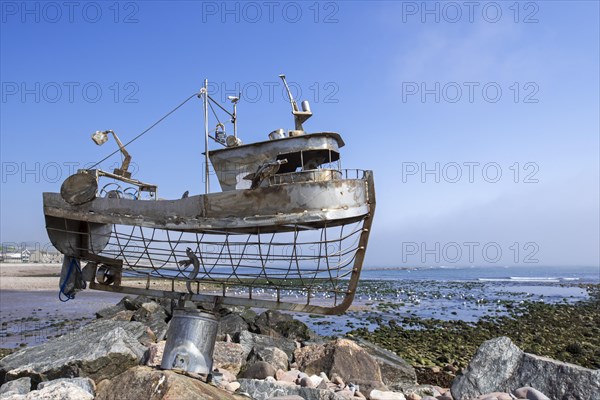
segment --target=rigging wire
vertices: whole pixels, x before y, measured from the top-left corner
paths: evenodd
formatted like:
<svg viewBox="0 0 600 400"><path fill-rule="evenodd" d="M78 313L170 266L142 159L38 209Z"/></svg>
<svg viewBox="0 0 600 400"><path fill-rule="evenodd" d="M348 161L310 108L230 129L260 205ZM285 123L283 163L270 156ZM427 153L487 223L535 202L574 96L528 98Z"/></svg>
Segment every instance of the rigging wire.
<svg viewBox="0 0 600 400"><path fill-rule="evenodd" d="M131 143L138 139L157 125L185 104L192 98L201 95L198 93L194 93L173 109L166 114L153 124L145 130L123 145L123 148L127 147ZM111 157L122 150L118 149L113 152L87 169L90 170L97 166Z"/></svg>

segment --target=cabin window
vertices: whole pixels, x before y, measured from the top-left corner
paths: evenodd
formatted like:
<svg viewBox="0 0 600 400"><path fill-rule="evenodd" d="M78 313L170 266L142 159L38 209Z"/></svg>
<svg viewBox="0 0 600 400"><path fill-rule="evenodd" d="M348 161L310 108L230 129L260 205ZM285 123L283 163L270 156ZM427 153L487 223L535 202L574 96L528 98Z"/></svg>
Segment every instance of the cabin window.
<svg viewBox="0 0 600 400"><path fill-rule="evenodd" d="M327 149L319 149L317 150L308 150L297 152L279 154L277 157L278 160L283 159L287 159L287 163L282 165L277 174L313 170L326 168L340 170L340 156L338 152Z"/></svg>

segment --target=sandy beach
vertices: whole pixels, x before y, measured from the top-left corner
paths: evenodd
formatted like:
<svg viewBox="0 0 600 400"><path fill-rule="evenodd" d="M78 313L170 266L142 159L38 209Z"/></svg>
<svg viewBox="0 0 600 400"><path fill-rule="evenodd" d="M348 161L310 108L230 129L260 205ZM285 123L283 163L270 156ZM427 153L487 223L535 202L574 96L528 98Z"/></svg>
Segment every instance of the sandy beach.
<svg viewBox="0 0 600 400"><path fill-rule="evenodd" d="M31 291L58 290L58 277L60 276L61 264L14 263L0 263L0 291L10 290L19 291L24 290Z"/></svg>

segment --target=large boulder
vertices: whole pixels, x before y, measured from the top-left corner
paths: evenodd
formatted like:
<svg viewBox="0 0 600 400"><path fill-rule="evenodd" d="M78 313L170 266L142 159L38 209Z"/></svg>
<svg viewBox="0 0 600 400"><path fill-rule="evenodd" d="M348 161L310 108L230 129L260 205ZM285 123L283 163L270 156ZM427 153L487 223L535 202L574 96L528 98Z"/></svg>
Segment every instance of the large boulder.
<svg viewBox="0 0 600 400"><path fill-rule="evenodd" d="M552 399L585 400L596 398L600 392L600 370L593 370L578 366L523 352L508 337L501 337L484 342L477 351L466 370L454 380L451 390L453 397L457 400L464 400L474 398L483 394L493 392L511 392L516 389L526 386L533 387Z"/></svg>
<svg viewBox="0 0 600 400"><path fill-rule="evenodd" d="M157 342L162 340L165 338L168 328L167 319L168 317L164 308L159 303L152 301L141 304L139 308L133 312L133 320L142 323L151 329L155 336Z"/></svg>
<svg viewBox="0 0 600 400"><path fill-rule="evenodd" d="M241 378L252 379L265 379L268 377L275 377L276 370L273 366L266 362L262 361L256 361L255 363L249 364L242 374Z"/></svg>
<svg viewBox="0 0 600 400"><path fill-rule="evenodd" d="M240 391L248 393L253 400L264 400L276 398L288 398L285 396L298 396L305 400L346 400L346 398L338 395L332 391L315 388L302 387L297 385L269 380L243 379L239 379L240 387Z"/></svg>
<svg viewBox="0 0 600 400"><path fill-rule="evenodd" d="M109 320L98 320L71 333L49 341L38 346L27 348L11 354L0 361L0 382L10 381L22 377L30 377L35 386L40 382L46 380L53 380L58 378L89 377L95 380L110 378L141 362L146 353L146 347L141 344L139 340L144 340L147 327L137 322L129 322Z"/></svg>
<svg viewBox="0 0 600 400"><path fill-rule="evenodd" d="M30 392L31 388L31 380L28 376L11 381L7 382L0 386L0 400L10 396L15 395L24 395Z"/></svg>
<svg viewBox="0 0 600 400"><path fill-rule="evenodd" d="M251 363L259 361L263 361L269 363L276 370L280 369L286 371L288 370L289 363L287 354L283 351L276 347L265 347L263 348L254 348L249 355L247 361L249 363Z"/></svg>
<svg viewBox="0 0 600 400"><path fill-rule="evenodd" d="M287 354L289 360L291 361L296 345L293 340L282 338L276 338L252 333L247 331L243 331L235 336L235 340L242 346L244 354L244 359L246 359L253 349L259 349L267 347L276 347L283 351Z"/></svg>
<svg viewBox="0 0 600 400"><path fill-rule="evenodd" d="M213 354L213 368L217 368L221 370L225 370L231 372L233 375L237 375L242 367L245 363L246 357L244 354L244 350L239 343L223 342L216 342Z"/></svg>
<svg viewBox="0 0 600 400"><path fill-rule="evenodd" d="M79 378L60 378L55 380L49 381L39 382L37 389L39 390L43 389L49 386L58 384L61 382L65 382L77 386L87 392L93 396L95 396L95 391L96 389L95 382L89 378L77 377Z"/></svg>
<svg viewBox="0 0 600 400"><path fill-rule="evenodd" d="M299 369L310 375L324 372L330 377L336 374L343 378L345 382L349 382L367 384L371 387L379 387L383 388L382 378L379 366L373 357L366 351L353 341L345 339L337 339L324 345L315 345L307 346L296 351L295 358Z"/></svg>
<svg viewBox="0 0 600 400"><path fill-rule="evenodd" d="M310 328L300 321L294 319L291 315L282 313L274 310L267 310L259 315L254 322L256 332L265 335L275 337L282 337L299 341L306 341L316 337L317 335Z"/></svg>
<svg viewBox="0 0 600 400"><path fill-rule="evenodd" d="M228 334L233 337L241 332L249 329L249 325L243 317L237 314L231 313L224 316L219 319L219 325L217 333L217 340L225 340L226 335Z"/></svg>
<svg viewBox="0 0 600 400"><path fill-rule="evenodd" d="M24 398L20 398L19 400L94 400L94 394L83 388L77 383L75 383L67 379L58 379L60 380L51 381L38 390L29 392Z"/></svg>
<svg viewBox="0 0 600 400"><path fill-rule="evenodd" d="M143 366L139 366L130 369L106 382L99 385L96 400L137 400L141 399L150 400L193 400L197 399L210 400L233 400L241 398L196 379L170 371L162 371Z"/></svg>
<svg viewBox="0 0 600 400"><path fill-rule="evenodd" d="M383 383L390 388L394 390L400 390L405 387L415 385L417 381L416 371L409 363L394 353L378 346L368 341L361 339L353 339L375 359L380 368Z"/></svg>

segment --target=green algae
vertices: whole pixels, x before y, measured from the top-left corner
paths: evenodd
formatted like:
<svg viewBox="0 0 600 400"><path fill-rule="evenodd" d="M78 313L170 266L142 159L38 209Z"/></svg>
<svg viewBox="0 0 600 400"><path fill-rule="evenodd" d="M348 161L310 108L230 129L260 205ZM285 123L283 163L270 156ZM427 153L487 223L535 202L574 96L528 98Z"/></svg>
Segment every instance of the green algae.
<svg viewBox="0 0 600 400"><path fill-rule="evenodd" d="M477 349L484 341L501 336L507 336L524 351L583 366L589 368L600 368L600 285L585 286L590 296L588 300L572 303L547 304L540 302L527 302L511 305L509 316L487 316L474 323L469 323L462 321L448 321L430 318L424 319L408 316L387 322L378 321L378 327L372 332L365 328L358 328L348 334L362 337L398 354L414 366L428 367L453 365L459 369L465 368Z"/></svg>

